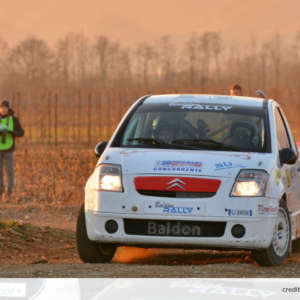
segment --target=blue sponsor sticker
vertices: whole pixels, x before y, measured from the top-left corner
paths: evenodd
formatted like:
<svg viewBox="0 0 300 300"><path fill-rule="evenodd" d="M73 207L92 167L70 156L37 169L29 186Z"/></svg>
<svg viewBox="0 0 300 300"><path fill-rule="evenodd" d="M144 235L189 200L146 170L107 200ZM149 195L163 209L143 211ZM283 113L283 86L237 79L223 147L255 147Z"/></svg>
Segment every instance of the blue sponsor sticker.
<svg viewBox="0 0 300 300"><path fill-rule="evenodd" d="M163 213L174 214L191 214L193 210L193 208L191 207L185 207L169 206L164 206L163 209Z"/></svg>
<svg viewBox="0 0 300 300"><path fill-rule="evenodd" d="M227 169L238 168L246 168L246 166L241 164L236 164L232 162L220 162L215 164L215 171Z"/></svg>
<svg viewBox="0 0 300 300"><path fill-rule="evenodd" d="M232 209L227 209L228 216L242 216L240 217L247 216L253 216L253 214L252 210L248 210Z"/></svg>

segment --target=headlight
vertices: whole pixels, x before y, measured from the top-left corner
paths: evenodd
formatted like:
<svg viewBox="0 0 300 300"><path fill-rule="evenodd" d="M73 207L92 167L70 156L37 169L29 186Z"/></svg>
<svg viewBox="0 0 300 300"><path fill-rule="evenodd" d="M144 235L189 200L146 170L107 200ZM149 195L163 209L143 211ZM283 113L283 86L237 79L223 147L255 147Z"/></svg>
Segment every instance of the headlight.
<svg viewBox="0 0 300 300"><path fill-rule="evenodd" d="M101 190L117 192L122 192L123 190L122 186L121 171L121 166L117 165L109 164L102 164L98 167L100 168L99 173L99 189Z"/></svg>
<svg viewBox="0 0 300 300"><path fill-rule="evenodd" d="M264 196L265 194L266 187L268 178L268 175L266 171L262 170L241 170L238 176L237 177L231 193L231 196L242 197L257 197Z"/></svg>

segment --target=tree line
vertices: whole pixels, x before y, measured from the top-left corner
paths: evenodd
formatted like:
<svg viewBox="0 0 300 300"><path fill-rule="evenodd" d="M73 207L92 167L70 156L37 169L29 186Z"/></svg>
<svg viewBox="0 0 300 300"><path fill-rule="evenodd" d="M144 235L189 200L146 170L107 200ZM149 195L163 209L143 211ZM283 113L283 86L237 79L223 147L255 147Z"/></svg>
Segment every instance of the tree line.
<svg viewBox="0 0 300 300"><path fill-rule="evenodd" d="M224 39L220 32L209 31L189 34L184 41L178 42L172 35L166 35L152 42L145 42L128 47L106 36L100 36L92 40L82 34L70 33L59 39L54 45L50 45L44 40L33 36L27 38L10 47L4 39L0 38L0 97L9 99L27 129L27 133L24 142L58 144L62 143L89 144L101 139L108 138L124 112L136 99L145 94L168 93L204 93L227 94L229 85L236 83L242 85L245 95L254 96L257 89L263 89L267 96L280 102L287 114L295 134L300 140L300 122L298 114L300 113L300 33L295 33L295 37L288 39L276 32L262 41L258 41L253 37L249 37L249 42L244 44Z"/></svg>

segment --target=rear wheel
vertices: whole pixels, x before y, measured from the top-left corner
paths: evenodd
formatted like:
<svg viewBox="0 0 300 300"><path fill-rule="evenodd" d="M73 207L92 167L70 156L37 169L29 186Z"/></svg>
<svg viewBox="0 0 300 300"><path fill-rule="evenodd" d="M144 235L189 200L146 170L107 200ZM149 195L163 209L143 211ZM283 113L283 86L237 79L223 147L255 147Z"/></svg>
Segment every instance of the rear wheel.
<svg viewBox="0 0 300 300"><path fill-rule="evenodd" d="M280 205L277 216L275 228L272 241L270 246L266 249L262 250L256 250L252 251L253 258L262 266L272 266L281 265L289 253L291 241L291 225L290 218L286 204L282 202Z"/></svg>
<svg viewBox="0 0 300 300"><path fill-rule="evenodd" d="M77 247L78 253L82 261L86 263L102 263L109 262L112 258L115 252L116 248L114 245L108 244L103 244L99 243L89 240L87 233L86 226L85 218L84 205L82 205L79 212L77 220L76 235Z"/></svg>

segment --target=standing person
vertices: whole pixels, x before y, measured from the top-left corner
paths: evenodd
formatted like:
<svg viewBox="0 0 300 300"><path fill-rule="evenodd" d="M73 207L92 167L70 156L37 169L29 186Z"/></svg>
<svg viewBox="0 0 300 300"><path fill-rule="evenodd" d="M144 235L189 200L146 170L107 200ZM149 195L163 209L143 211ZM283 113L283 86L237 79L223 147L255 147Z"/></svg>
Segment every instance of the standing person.
<svg viewBox="0 0 300 300"><path fill-rule="evenodd" d="M229 90L229 94L232 96L242 96L242 87L240 85L236 84L234 85L232 85Z"/></svg>
<svg viewBox="0 0 300 300"><path fill-rule="evenodd" d="M9 101L5 100L0 104L0 195L2 198L4 193L4 189L3 170L5 164L5 169L7 177L7 183L6 200L11 195L14 184L14 173L13 158L13 154L15 143L15 137L21 137L24 135L24 131L22 128L18 118L14 116L14 112L9 105Z"/></svg>

